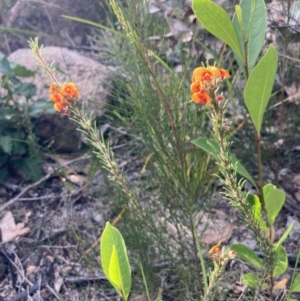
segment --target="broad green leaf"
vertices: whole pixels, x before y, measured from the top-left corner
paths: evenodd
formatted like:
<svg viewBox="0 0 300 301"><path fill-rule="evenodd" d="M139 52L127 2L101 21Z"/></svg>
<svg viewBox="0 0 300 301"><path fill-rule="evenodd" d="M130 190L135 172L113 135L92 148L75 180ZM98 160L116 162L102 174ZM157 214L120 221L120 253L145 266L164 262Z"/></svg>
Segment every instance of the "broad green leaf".
<svg viewBox="0 0 300 301"><path fill-rule="evenodd" d="M270 98L276 74L278 58L277 53L274 47L270 45L267 51L252 71L249 76L244 92L245 103L250 115L252 121L258 135L260 136L261 127L264 113Z"/></svg>
<svg viewBox="0 0 300 301"><path fill-rule="evenodd" d="M238 57L243 58L237 33L226 11L221 7L212 1L208 0L192 0L192 6L193 10L197 18L206 30L225 43L228 44L233 51Z"/></svg>
<svg viewBox="0 0 300 301"><path fill-rule="evenodd" d="M247 196L247 202L252 206L253 214L255 219L259 224L261 229L266 230L267 228L265 223L263 219L262 220L261 209L261 203L259 197L256 195L250 194L250 192Z"/></svg>
<svg viewBox="0 0 300 301"><path fill-rule="evenodd" d="M32 83L26 83L18 82L18 83L14 85L14 93L25 96L28 100L30 98L36 94L36 85L35 85Z"/></svg>
<svg viewBox="0 0 300 301"><path fill-rule="evenodd" d="M253 273L247 273L242 275L243 280L243 284L246 285L251 288L256 289L258 288L261 280L257 274Z"/></svg>
<svg viewBox="0 0 300 301"><path fill-rule="evenodd" d="M38 71L34 71L30 70L23 66L19 65L16 65L12 67L13 73L14 71L15 76L22 77L33 77L37 72Z"/></svg>
<svg viewBox="0 0 300 301"><path fill-rule="evenodd" d="M232 250L236 251L238 257L254 266L259 268L263 268L264 266L260 258L256 254L253 250L246 246L242 244L235 244L231 246L231 250Z"/></svg>
<svg viewBox="0 0 300 301"><path fill-rule="evenodd" d="M291 284L290 291L292 293L298 292L299 294L300 290L300 274L298 274L294 279L293 283Z"/></svg>
<svg viewBox="0 0 300 301"><path fill-rule="evenodd" d="M108 222L107 223L102 235L100 247L102 267L105 275L109 281L120 295L127 300L130 292L132 280L131 277L131 271L126 251L125 243L122 236L120 232Z"/></svg>
<svg viewBox="0 0 300 301"><path fill-rule="evenodd" d="M288 265L288 260L287 255L285 249L281 246L277 247L279 248L274 248L276 257L274 268L274 274L273 272L274 277L276 277L283 274L287 269Z"/></svg>
<svg viewBox="0 0 300 301"><path fill-rule="evenodd" d="M119 263L117 251L115 246L113 245L112 253L111 255L109 267L109 279L112 284L113 282L113 285L118 287L122 293L121 295L124 295L124 290L121 276L120 271L120 265Z"/></svg>
<svg viewBox="0 0 300 301"><path fill-rule="evenodd" d="M44 175L40 158L36 157L31 157L33 158L27 157L23 157L25 158L20 158L13 161L14 167L22 171L24 178L32 182L35 182L42 178ZM23 151L24 146L21 146L20 151Z"/></svg>
<svg viewBox="0 0 300 301"><path fill-rule="evenodd" d="M275 245L274 248L275 246L275 251L279 246L283 245L282 244L286 239L292 230L295 224L295 222L293 222L285 231L284 233L279 240Z"/></svg>
<svg viewBox="0 0 300 301"><path fill-rule="evenodd" d="M4 75L8 76L10 78L14 77L14 74L11 68L8 60L4 57L0 60L0 73L2 73Z"/></svg>
<svg viewBox="0 0 300 301"><path fill-rule="evenodd" d="M12 141L10 136L4 135L2 136L0 136L0 146L6 154L11 154L12 148Z"/></svg>
<svg viewBox="0 0 300 301"><path fill-rule="evenodd" d="M248 71L251 72L255 65L257 59L261 51L264 42L266 30L267 22L265 0L242 0L239 6L243 12L241 13L237 9L232 21L240 42L240 48L242 49L243 57L245 57L244 48L244 44L246 39L247 51ZM242 22L239 19L242 17ZM241 28L241 22L243 26Z"/></svg>
<svg viewBox="0 0 300 301"><path fill-rule="evenodd" d="M216 142L208 140L207 138L201 138L201 137L191 142L214 157L216 160L220 150L219 146ZM236 170L238 174L239 174L243 177L248 180L256 187L255 181L254 180L244 167L239 161L233 154L230 154L232 161L233 166L236 166Z"/></svg>
<svg viewBox="0 0 300 301"><path fill-rule="evenodd" d="M283 205L285 201L285 192L282 190L277 188L272 184L268 184L263 187L263 193L266 212L269 225L272 227L274 223L277 216L281 210Z"/></svg>
<svg viewBox="0 0 300 301"><path fill-rule="evenodd" d="M55 113L53 103L41 98L33 103L28 109L28 112L31 117L35 117L40 114L43 113L47 112L48 113Z"/></svg>
<svg viewBox="0 0 300 301"><path fill-rule="evenodd" d="M153 301L164 301L160 298L157 298Z"/></svg>

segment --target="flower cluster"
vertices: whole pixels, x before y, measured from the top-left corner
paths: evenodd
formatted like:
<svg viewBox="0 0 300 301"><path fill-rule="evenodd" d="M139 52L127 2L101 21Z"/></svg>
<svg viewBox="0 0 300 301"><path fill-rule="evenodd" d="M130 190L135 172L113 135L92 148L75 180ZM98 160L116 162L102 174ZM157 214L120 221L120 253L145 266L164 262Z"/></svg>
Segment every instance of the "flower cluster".
<svg viewBox="0 0 300 301"><path fill-rule="evenodd" d="M68 107L71 102L75 102L79 95L79 92L75 84L71 82L69 82L61 86L56 83L51 84L49 89L50 97L51 101L53 101L55 110L60 112L63 111L66 114L70 113Z"/></svg>
<svg viewBox="0 0 300 301"><path fill-rule="evenodd" d="M220 101L224 99L222 95L215 95L215 91L216 91L219 85L225 78L231 77L227 70L218 68L214 66L209 66L207 67L199 67L194 70L191 80L192 82L190 89L192 94L191 97L194 102L206 105L211 103L212 99L215 99Z"/></svg>
<svg viewBox="0 0 300 301"><path fill-rule="evenodd" d="M219 242L219 243L211 248L208 252L210 254L210 258L220 266L225 266L228 262L229 260L234 258L236 257L236 253L234 250L226 249L223 247L221 251L220 248L221 242Z"/></svg>

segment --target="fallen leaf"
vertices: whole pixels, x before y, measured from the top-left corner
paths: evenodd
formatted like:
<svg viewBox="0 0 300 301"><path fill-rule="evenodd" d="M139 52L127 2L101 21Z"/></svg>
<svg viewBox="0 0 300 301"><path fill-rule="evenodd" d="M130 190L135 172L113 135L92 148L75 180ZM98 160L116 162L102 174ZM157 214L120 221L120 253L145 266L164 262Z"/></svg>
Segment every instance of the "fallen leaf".
<svg viewBox="0 0 300 301"><path fill-rule="evenodd" d="M24 235L30 231L30 227L25 227L25 223L20 223L16 224L13 215L11 211L7 211L0 221L0 226L2 239L2 243L11 241L18 236ZM28 216L25 218L28 219Z"/></svg>
<svg viewBox="0 0 300 301"><path fill-rule="evenodd" d="M27 266L26 271L26 276L28 276L36 271L38 268L37 266Z"/></svg>
<svg viewBox="0 0 300 301"><path fill-rule="evenodd" d="M228 223L225 223L222 229L223 230L219 229L218 231L215 229L207 229L204 233L200 238L200 241L204 244L211 244L219 242L226 242L231 238L233 229L233 225Z"/></svg>
<svg viewBox="0 0 300 301"><path fill-rule="evenodd" d="M288 281L288 280L287 278L283 278L283 279L279 281L275 284L274 289L281 290L286 289L286 285Z"/></svg>

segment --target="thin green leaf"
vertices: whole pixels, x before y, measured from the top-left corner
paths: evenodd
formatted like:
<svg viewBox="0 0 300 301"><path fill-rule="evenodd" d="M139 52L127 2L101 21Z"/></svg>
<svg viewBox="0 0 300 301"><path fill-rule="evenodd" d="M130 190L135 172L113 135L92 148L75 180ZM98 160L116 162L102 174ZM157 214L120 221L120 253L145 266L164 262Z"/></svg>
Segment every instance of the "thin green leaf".
<svg viewBox="0 0 300 301"><path fill-rule="evenodd" d="M264 113L270 98L276 74L278 58L277 53L274 47L270 45L265 55L264 55L250 74L244 92L245 103L250 115L251 119L256 130L258 135L260 135L261 127Z"/></svg>
<svg viewBox="0 0 300 301"><path fill-rule="evenodd" d="M124 37L124 33L123 35L122 32L120 32L112 28L106 26L99 23L98 23L88 20L76 17L65 15L61 15L61 17L74 21L85 24L100 28L100 29L104 29L104 30L113 32L116 35L120 37Z"/></svg>
<svg viewBox="0 0 300 301"><path fill-rule="evenodd" d="M256 254L253 250L246 246L242 244L235 244L231 246L231 250L232 250L236 251L238 257L254 266L259 268L263 268L264 266L260 258Z"/></svg>
<svg viewBox="0 0 300 301"><path fill-rule="evenodd" d="M101 261L104 274L120 295L127 300L130 292L132 280L131 275L131 271L126 251L125 243L122 236L120 232L107 221L105 228L103 232L100 246L101 256Z"/></svg>
<svg viewBox="0 0 300 301"><path fill-rule="evenodd" d="M249 74L254 67L263 45L265 37L267 23L266 8L264 0L241 0L240 7L242 11L242 14L236 10L232 21L240 42L240 46L245 58L244 46L246 40L247 52L247 64ZM243 26L241 28L241 22ZM242 16L242 21L240 20Z"/></svg>
<svg viewBox="0 0 300 301"><path fill-rule="evenodd" d="M294 227L295 223L294 221L285 231L283 235L282 235L280 239L275 245L275 251L279 246L283 245L282 244L286 239Z"/></svg>
<svg viewBox="0 0 300 301"><path fill-rule="evenodd" d="M197 18L207 31L208 31L216 37L221 40L225 43L229 45L231 49L235 52L237 56L241 58L243 57L237 33L226 11L221 7L212 1L208 0L192 0L192 6L193 10Z"/></svg>
<svg viewBox="0 0 300 301"><path fill-rule="evenodd" d="M285 192L282 190L277 188L272 184L268 184L263 187L263 193L265 206L267 217L268 222L271 227L274 223L276 218L281 210L285 201Z"/></svg>
<svg viewBox="0 0 300 301"><path fill-rule="evenodd" d="M210 141L209 139L203 138L201 138L201 137L191 142L211 155L212 155L216 160L220 151L219 145L214 141ZM248 180L256 187L255 181L254 180L244 167L239 161L233 154L230 154L232 160L232 164L237 167L236 168L237 173L241 175L243 177Z"/></svg>
<svg viewBox="0 0 300 301"><path fill-rule="evenodd" d="M279 248L274 249L276 257L275 265L273 274L275 278L276 277L283 274L287 269L288 265L288 260L287 255L285 249L281 246L277 247Z"/></svg>
<svg viewBox="0 0 300 301"><path fill-rule="evenodd" d="M291 293L300 292L300 274L298 274L295 278L292 284L291 285L290 289Z"/></svg>

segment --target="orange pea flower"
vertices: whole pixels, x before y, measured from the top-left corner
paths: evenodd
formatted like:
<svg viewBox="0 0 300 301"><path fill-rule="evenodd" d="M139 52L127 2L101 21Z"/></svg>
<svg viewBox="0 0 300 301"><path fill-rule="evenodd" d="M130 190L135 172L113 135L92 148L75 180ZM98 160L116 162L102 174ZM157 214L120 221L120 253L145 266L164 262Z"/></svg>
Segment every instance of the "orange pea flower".
<svg viewBox="0 0 300 301"><path fill-rule="evenodd" d="M203 67L199 67L194 70L192 78L192 82L197 81L199 81L205 83L209 83L216 79L220 77L220 73L218 68L216 67L209 67L207 68Z"/></svg>
<svg viewBox="0 0 300 301"><path fill-rule="evenodd" d="M52 92L54 93L50 93L50 99L55 103L59 102L63 102L64 100L64 99L63 95L59 92Z"/></svg>
<svg viewBox="0 0 300 301"><path fill-rule="evenodd" d="M220 253L220 249L221 241L219 241L218 244L214 245L208 252L210 254L218 254Z"/></svg>
<svg viewBox="0 0 300 301"><path fill-rule="evenodd" d="M211 248L208 252L210 255L211 253L210 258L213 260L218 260L221 254L220 248L221 242L220 240L220 242Z"/></svg>
<svg viewBox="0 0 300 301"><path fill-rule="evenodd" d="M227 70L223 69L219 69L220 76L222 79L227 78L231 77L230 76L229 72Z"/></svg>
<svg viewBox="0 0 300 301"><path fill-rule="evenodd" d="M67 114L69 113L68 106L69 102L74 100L79 96L79 92L75 84L71 82L68 83L67 83L62 87L58 86L60 85L54 83L50 85L49 90L50 95L50 99L54 102L54 106L55 110L60 112L63 111Z"/></svg>
<svg viewBox="0 0 300 301"><path fill-rule="evenodd" d="M68 83L67 83L62 87L61 91L63 95L64 96L66 97L68 101L70 101L78 97L79 96L79 92L75 84L71 82Z"/></svg>
<svg viewBox="0 0 300 301"><path fill-rule="evenodd" d="M202 82L200 82L196 81L198 82L193 82L190 87L191 92L193 93L200 92L198 91L202 90L203 84L202 86Z"/></svg>
<svg viewBox="0 0 300 301"><path fill-rule="evenodd" d="M221 95L217 95L216 93L219 83L226 78L231 77L228 71L224 69L220 69L214 66L208 66L206 67L199 67L194 70L191 80L192 82L190 88L192 95L191 97L194 102L206 105L211 103L212 99L215 99L219 101L223 100L225 98Z"/></svg>
<svg viewBox="0 0 300 301"><path fill-rule="evenodd" d="M65 102L64 101L64 97L60 91L60 87L59 86L55 84L51 84L49 88L50 98L54 103L54 107L56 111L62 111L66 106Z"/></svg>
<svg viewBox="0 0 300 301"><path fill-rule="evenodd" d="M54 105L54 109L59 112L60 112L67 108L67 105L65 103L59 102L55 102Z"/></svg>
<svg viewBox="0 0 300 301"><path fill-rule="evenodd" d="M203 105L209 104L211 103L211 99L209 95L206 91L203 90L199 90L201 91L192 94L191 96L192 100L196 103L205 104Z"/></svg>

